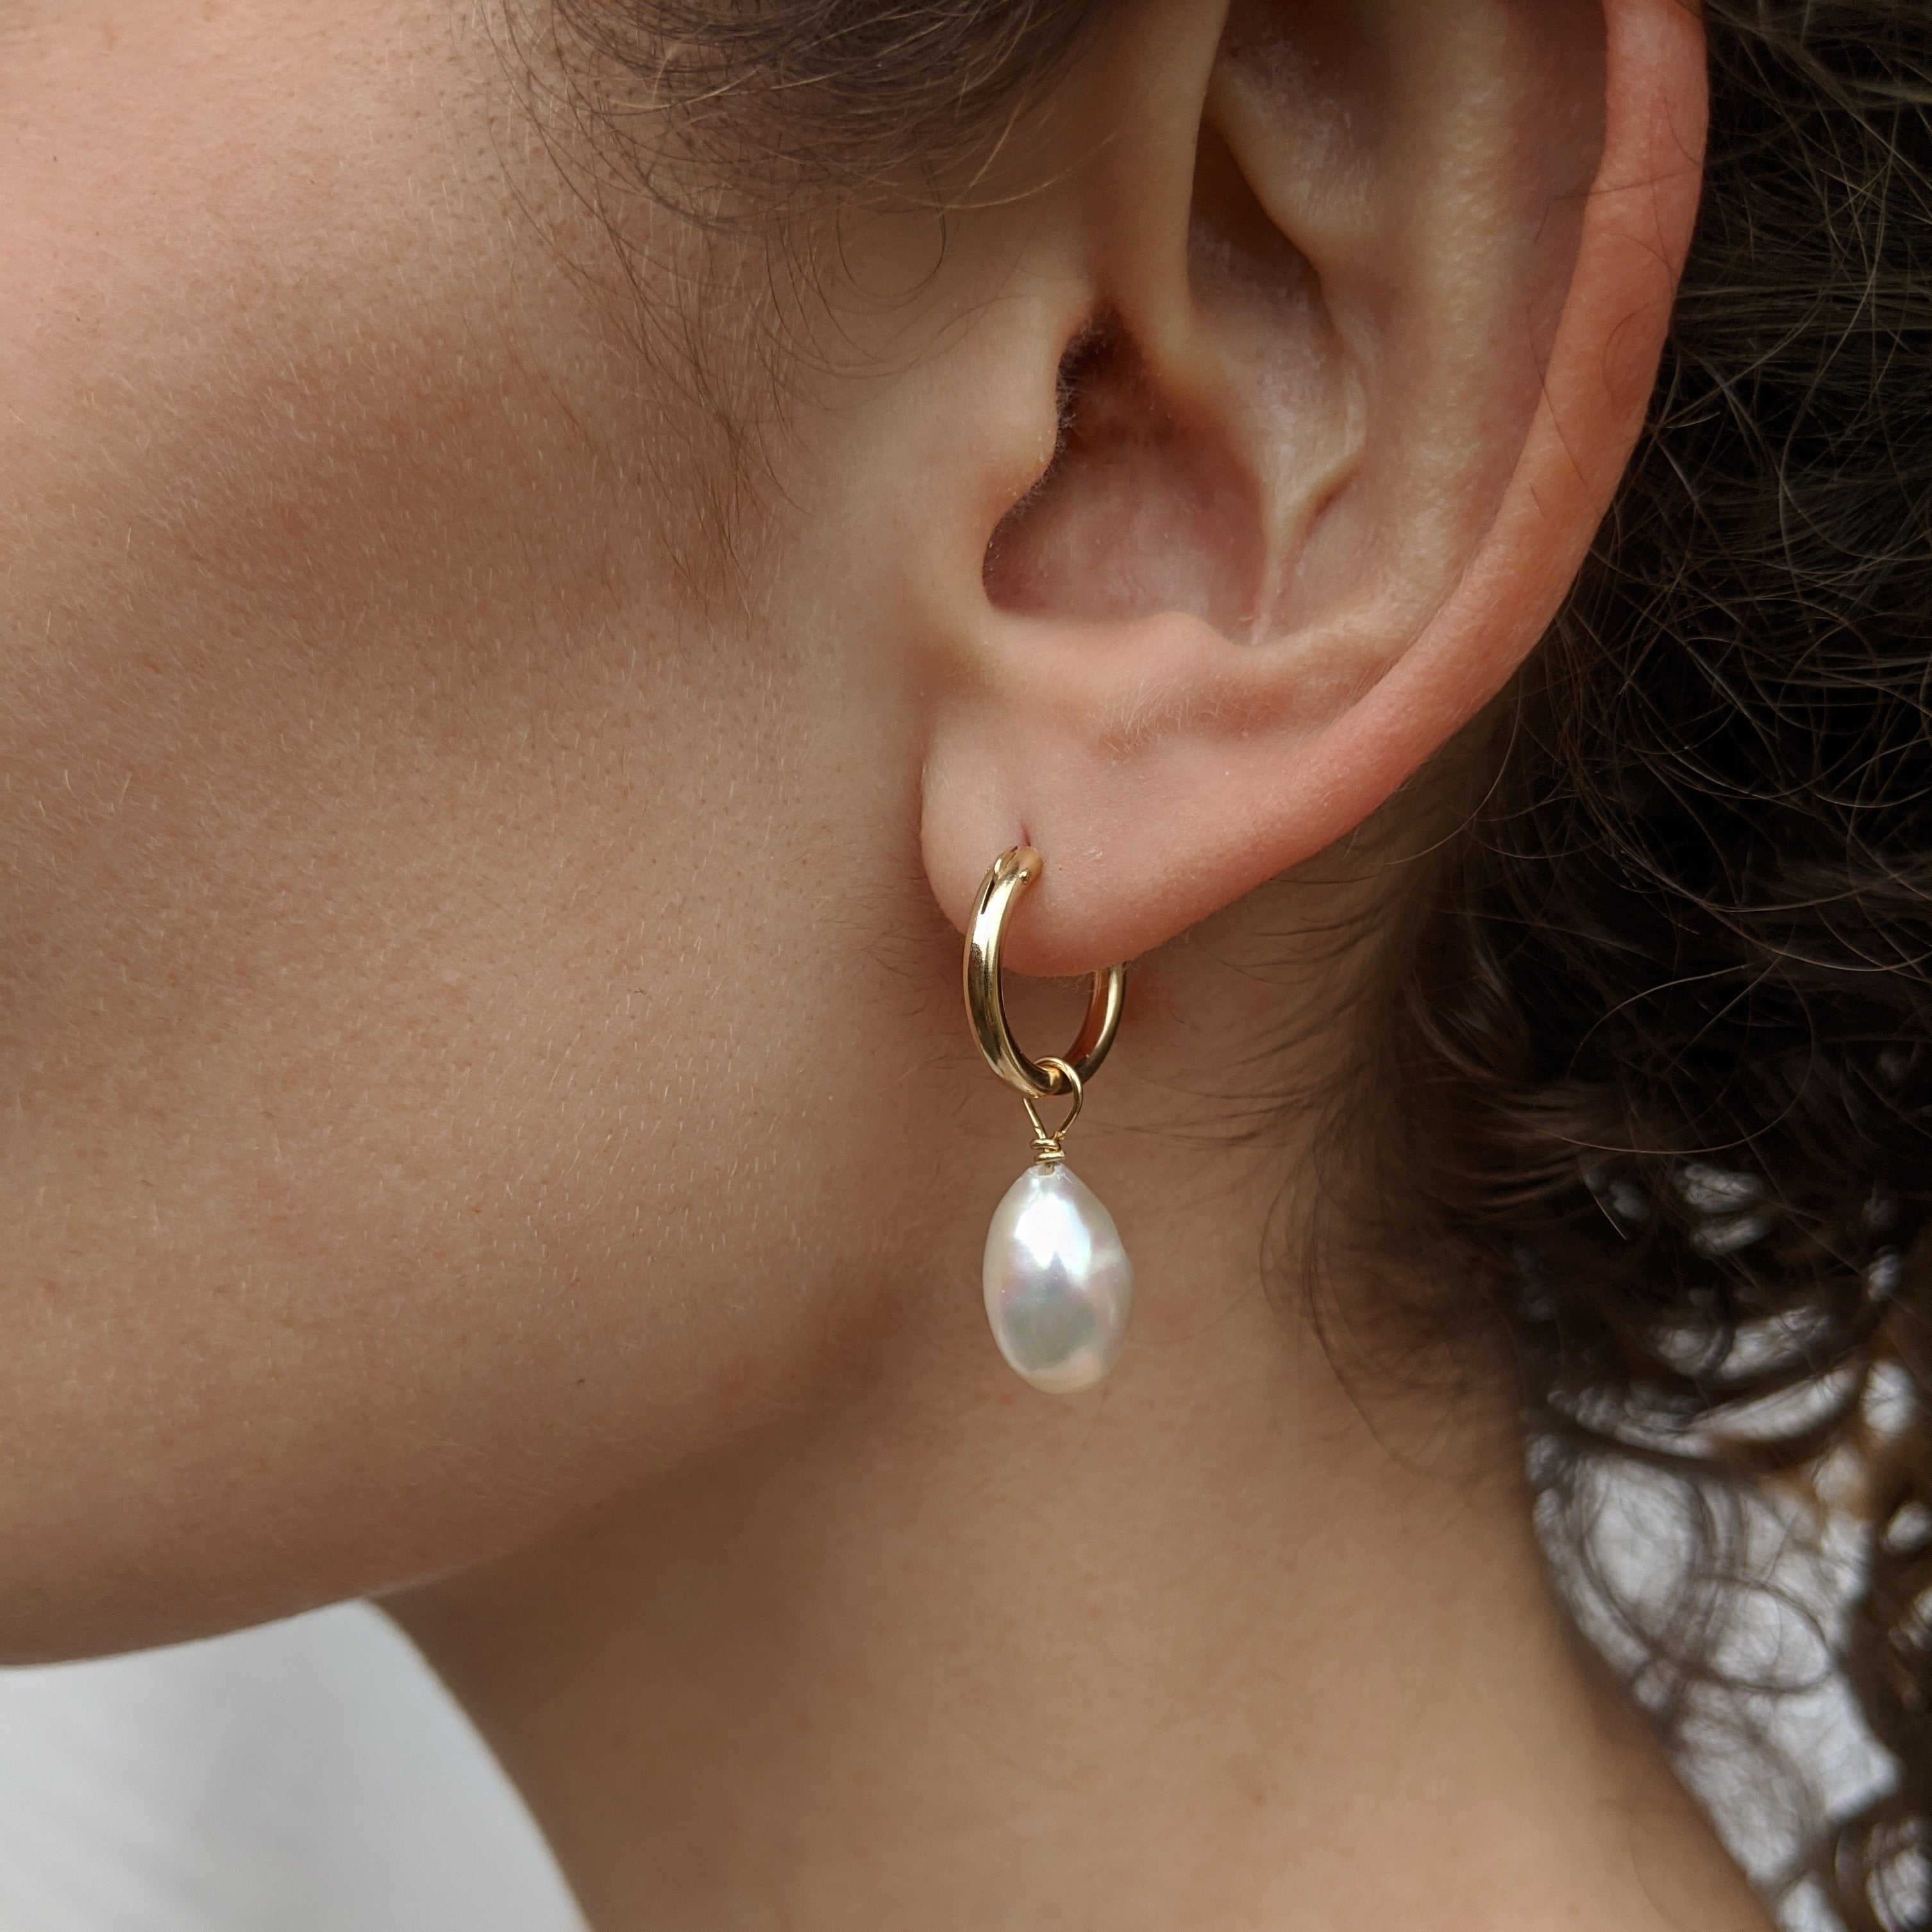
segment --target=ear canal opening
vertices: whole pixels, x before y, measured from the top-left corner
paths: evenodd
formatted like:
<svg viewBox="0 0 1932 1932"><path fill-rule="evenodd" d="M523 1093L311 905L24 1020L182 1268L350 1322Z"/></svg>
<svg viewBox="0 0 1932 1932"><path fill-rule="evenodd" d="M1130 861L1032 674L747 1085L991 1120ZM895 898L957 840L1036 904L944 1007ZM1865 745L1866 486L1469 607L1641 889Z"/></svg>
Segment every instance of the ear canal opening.
<svg viewBox="0 0 1932 1932"><path fill-rule="evenodd" d="M982 571L987 595L997 608L1023 614L1089 621L1122 621L1176 610L1198 616L1232 638L1246 638L1252 631L1262 564L1258 520L1252 484L1212 423L1184 418L1163 394L1141 350L1117 316L1100 316L1068 342L1057 381L1057 440L1053 458L1035 484L1002 518L988 546Z"/></svg>

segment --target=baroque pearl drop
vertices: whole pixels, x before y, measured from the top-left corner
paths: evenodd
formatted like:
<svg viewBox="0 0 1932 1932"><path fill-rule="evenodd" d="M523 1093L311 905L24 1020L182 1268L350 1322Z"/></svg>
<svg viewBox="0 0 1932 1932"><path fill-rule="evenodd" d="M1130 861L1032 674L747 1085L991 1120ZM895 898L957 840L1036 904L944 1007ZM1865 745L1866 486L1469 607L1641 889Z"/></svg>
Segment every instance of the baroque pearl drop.
<svg viewBox="0 0 1932 1932"><path fill-rule="evenodd" d="M1111 1369L1124 1340L1132 1304L1133 1274L1111 1214L1094 1194L1062 1162L1039 1162L1024 1172L1005 1195L992 1219L982 1272L985 1302L994 1336L1006 1361L1033 1387L1051 1394L1070 1394L1091 1387Z"/></svg>

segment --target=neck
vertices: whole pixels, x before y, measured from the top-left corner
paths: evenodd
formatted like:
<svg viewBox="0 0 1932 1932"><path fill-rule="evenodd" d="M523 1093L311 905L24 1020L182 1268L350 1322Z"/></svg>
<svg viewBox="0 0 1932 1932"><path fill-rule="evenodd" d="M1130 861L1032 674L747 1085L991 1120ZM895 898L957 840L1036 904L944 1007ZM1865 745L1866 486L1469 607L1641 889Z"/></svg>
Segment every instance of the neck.
<svg viewBox="0 0 1932 1932"><path fill-rule="evenodd" d="M1056 1400L1012 1381L976 1329L973 1354L908 1324L842 1386L538 1550L416 1591L390 1606L470 1708L523 1790L599 1932L650 1927L953 1928L1304 1928L1400 1925L1418 1932L1621 1931L1665 1924L1759 1932L1768 1922L1638 1724L1582 1663L1543 1583L1516 1450L1501 1428L1443 1436L1446 1397L1364 1410L1291 1309L1251 1289L1264 1186L1228 1190L1169 1149L1102 1141L1072 1159L1105 1200L1160 1200L1163 1232L1141 1238L1137 1344L1100 1396Z"/></svg>

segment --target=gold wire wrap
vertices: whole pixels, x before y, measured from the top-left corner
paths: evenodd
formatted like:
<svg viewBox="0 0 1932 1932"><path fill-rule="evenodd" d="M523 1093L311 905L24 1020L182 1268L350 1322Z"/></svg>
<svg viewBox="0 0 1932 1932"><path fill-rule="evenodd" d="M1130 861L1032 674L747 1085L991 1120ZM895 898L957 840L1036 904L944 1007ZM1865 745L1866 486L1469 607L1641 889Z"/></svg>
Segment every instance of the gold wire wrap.
<svg viewBox="0 0 1932 1932"><path fill-rule="evenodd" d="M1020 1051L1008 1029L1002 1002L1000 959L1005 924L1015 899L1043 872L1043 860L1036 849L1012 848L994 862L982 884L968 926L962 972L965 1004L975 1040L992 1070L1029 1100L1072 1093L1077 1108L1082 1088L1103 1061L1114 1040L1124 1001L1125 968L1118 964L1094 973L1088 1011L1076 1040L1065 1054L1035 1063ZM1046 1136L1034 1118L1040 1139L1056 1143L1072 1118L1054 1136Z"/></svg>
<svg viewBox="0 0 1932 1932"><path fill-rule="evenodd" d="M1084 1084L1071 1064L1058 1057L1043 1056L1040 1064L1046 1070L1059 1074L1067 1082L1071 1090L1071 1107L1057 1128L1049 1132L1042 1124L1033 1096L1022 1095L1022 1103L1032 1126L1036 1159L1049 1166L1064 1160L1063 1139L1078 1120L1084 1102Z"/></svg>

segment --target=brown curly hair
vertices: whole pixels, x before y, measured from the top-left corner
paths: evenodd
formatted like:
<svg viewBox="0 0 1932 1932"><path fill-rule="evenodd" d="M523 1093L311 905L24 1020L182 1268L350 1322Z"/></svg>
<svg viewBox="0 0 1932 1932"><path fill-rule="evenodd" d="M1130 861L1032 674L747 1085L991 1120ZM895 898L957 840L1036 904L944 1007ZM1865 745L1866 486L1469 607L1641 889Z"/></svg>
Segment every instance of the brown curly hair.
<svg viewBox="0 0 1932 1932"><path fill-rule="evenodd" d="M1888 1788L1822 1833L1814 1867L1848 1932L1932 1927L1922 1864L1932 1820L1932 8L1899 0L1719 0L1706 8L1712 114L1704 200L1645 434L1568 607L1496 721L1506 737L1494 784L1445 859L1404 952L1386 1040L1411 1102L1399 1166L1421 1232L1500 1306L1514 1330L1546 1490L1574 1550L1582 1546L1603 1458L1635 1459L1680 1478L1697 1528L1690 1564L1720 1589L1700 1604L1688 1574L1648 1684L1660 1716L1680 1724L1711 1660L1735 1537L1724 1508L1754 1486L1853 1465L1864 1474L1861 1575L1839 1639L1839 1664L1896 1770ZM1882 1427L1868 1396L1889 1364Z"/></svg>
<svg viewBox="0 0 1932 1932"><path fill-rule="evenodd" d="M1624 1616L1644 1646L1634 1688L1678 1736L1720 1669L1744 1508L1772 1486L1815 1495L1822 1472L1859 1473L1858 1556L1835 1660L1894 1770L1878 1795L1818 1831L1810 1872L1848 1932L1921 1932L1932 1920L1932 0L1704 0L1712 94L1706 188L1646 430L1585 569L1544 646L1484 721L1480 794L1384 932L1375 1090L1405 1098L1380 1130L1384 1228L1454 1292L1433 1312L1464 1328L1477 1305L1508 1324L1520 1365L1545 1526L1559 1570L1604 1582L1590 1538L1604 1468L1634 1461L1677 1484L1695 1532L1666 1619ZM595 62L586 94L610 128L625 76L646 88L652 138L628 148L638 186L698 213L689 188L722 162L751 206L938 186L1020 118L1100 10L1090 0L556 0L556 45Z"/></svg>

